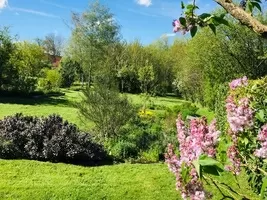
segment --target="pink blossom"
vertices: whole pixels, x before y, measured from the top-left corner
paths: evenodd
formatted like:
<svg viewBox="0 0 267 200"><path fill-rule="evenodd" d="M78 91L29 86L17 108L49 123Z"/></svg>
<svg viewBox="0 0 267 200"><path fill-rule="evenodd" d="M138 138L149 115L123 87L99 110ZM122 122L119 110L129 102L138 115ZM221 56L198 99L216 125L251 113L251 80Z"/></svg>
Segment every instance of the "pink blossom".
<svg viewBox="0 0 267 200"><path fill-rule="evenodd" d="M253 114L254 114L253 110L249 107L249 103L250 103L249 99L245 97L241 99L236 103L234 100L234 97L230 95L227 99L226 101L227 119L228 123L229 123L231 131L235 134L239 133L237 132L242 132L247 128L249 128L253 126Z"/></svg>
<svg viewBox="0 0 267 200"><path fill-rule="evenodd" d="M178 156L174 155L173 145L169 144L168 147L168 151L165 156L166 162L170 170L175 174L176 178L176 187L181 193L183 198L185 199L189 198L193 200L198 200L206 199L206 193L200 180L199 179L197 172L192 163L195 160L202 154L205 154L211 157L216 157L216 147L220 133L216 128L216 121L213 121L208 127L206 118L199 119L195 119L191 120L189 128L185 126L185 124L181 118L181 116L178 116L177 123L177 138L179 142L179 149L180 155ZM190 179L187 183L182 178L182 166L186 167L190 169Z"/></svg>
<svg viewBox="0 0 267 200"><path fill-rule="evenodd" d="M227 165L225 169L229 171L232 171L235 175L239 175L241 171L241 159L239 157L239 152L236 146L234 145L233 145L229 147L227 151L227 155L230 160L232 164L233 165Z"/></svg>
<svg viewBox="0 0 267 200"><path fill-rule="evenodd" d="M190 25L184 26L182 25L179 20L175 19L175 21L174 19L172 23L173 27L173 32L176 33L180 31L181 31L183 35L190 31L193 27L193 25L189 24Z"/></svg>
<svg viewBox="0 0 267 200"><path fill-rule="evenodd" d="M261 148L257 149L254 154L258 157L263 158L267 158L267 124L265 124L261 129L257 137L258 141L260 142Z"/></svg>
<svg viewBox="0 0 267 200"><path fill-rule="evenodd" d="M232 81L229 85L232 90L236 89L237 87L246 86L248 85L248 80L246 76L245 76L242 78L236 79Z"/></svg>
<svg viewBox="0 0 267 200"><path fill-rule="evenodd" d="M182 28L181 29L181 25L179 21L180 20L173 20L173 23L172 24L174 28L173 29L174 34L175 33L181 30Z"/></svg>

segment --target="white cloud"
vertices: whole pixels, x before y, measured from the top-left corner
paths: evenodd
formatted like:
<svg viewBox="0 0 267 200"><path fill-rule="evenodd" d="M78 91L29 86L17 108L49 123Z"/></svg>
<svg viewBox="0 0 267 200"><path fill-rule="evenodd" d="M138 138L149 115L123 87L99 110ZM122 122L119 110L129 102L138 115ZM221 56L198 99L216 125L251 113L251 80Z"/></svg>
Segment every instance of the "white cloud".
<svg viewBox="0 0 267 200"><path fill-rule="evenodd" d="M174 33L168 33L164 34L160 37L163 38L167 38L176 36L176 34Z"/></svg>
<svg viewBox="0 0 267 200"><path fill-rule="evenodd" d="M0 0L0 9L2 9L6 7L8 5L8 1L6 0Z"/></svg>
<svg viewBox="0 0 267 200"><path fill-rule="evenodd" d="M56 18L60 18L59 16L48 13L35 10L22 8L14 7L10 7L10 10L21 12L30 13L36 15L47 17Z"/></svg>
<svg viewBox="0 0 267 200"><path fill-rule="evenodd" d="M152 5L152 0L136 0L137 4L148 7Z"/></svg>

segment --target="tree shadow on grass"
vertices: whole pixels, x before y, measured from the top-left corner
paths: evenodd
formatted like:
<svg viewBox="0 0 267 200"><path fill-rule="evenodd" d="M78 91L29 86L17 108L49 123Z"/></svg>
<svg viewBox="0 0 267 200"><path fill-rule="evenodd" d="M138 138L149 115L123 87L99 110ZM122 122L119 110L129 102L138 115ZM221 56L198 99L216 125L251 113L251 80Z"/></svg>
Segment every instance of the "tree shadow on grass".
<svg viewBox="0 0 267 200"><path fill-rule="evenodd" d="M37 161L41 163L61 164L73 165L74 166L90 167L105 166L118 164L121 162L116 162L116 161L112 156L108 156L107 158L103 160L85 161L71 161L73 162L67 161L60 161L42 160L37 159L21 158L2 158L0 159L9 160L24 160L33 161ZM123 163L122 161L121 163Z"/></svg>
<svg viewBox="0 0 267 200"><path fill-rule="evenodd" d="M73 106L73 103L63 97L66 95L63 93L43 94L33 94L25 95L10 93L4 93L0 92L0 103L5 104L11 104L30 105L54 105L69 106Z"/></svg>

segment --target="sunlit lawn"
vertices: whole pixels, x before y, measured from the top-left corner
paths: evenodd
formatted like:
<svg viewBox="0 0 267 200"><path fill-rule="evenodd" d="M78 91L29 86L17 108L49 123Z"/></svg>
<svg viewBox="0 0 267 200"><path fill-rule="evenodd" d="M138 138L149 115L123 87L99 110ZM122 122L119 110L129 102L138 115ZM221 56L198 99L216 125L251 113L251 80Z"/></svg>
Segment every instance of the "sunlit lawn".
<svg viewBox="0 0 267 200"><path fill-rule="evenodd" d="M136 164L123 164L110 166L96 167L83 167L64 164L56 164L33 161L5 160L0 160L0 199L145 199L160 199L180 199L178 194L175 190L175 178L168 170L166 164L152 164L148 165ZM75 106L77 102L81 100L81 92L66 90L62 90L65 94L64 96L47 98L33 98L29 99L21 98L0 97L0 119L5 116L14 114L19 112L28 115L46 116L53 113L59 114L65 119L76 124L83 130L87 130L93 126L93 123L89 121L82 121ZM235 190L250 197L250 199L258 199L252 193L242 175L239 181L240 189L231 176L225 175L219 180L229 184ZM186 101L173 97L151 97L153 104L160 107L154 112L164 112L163 108L170 108ZM134 104L142 105L144 100L143 96L126 94ZM213 113L204 108L200 108L197 114L206 116L210 120L214 117ZM223 197L217 188L213 186L208 186L209 190L214 193L214 199L223 199ZM226 193L226 196L233 196L237 198L235 193L230 194Z"/></svg>
<svg viewBox="0 0 267 200"><path fill-rule="evenodd" d="M87 130L93 127L93 122L86 120L80 118L78 110L75 107L76 103L80 101L82 96L82 92L63 89L62 90L65 94L64 96L45 98L32 98L10 97L0 97L0 120L5 116L12 115L16 113L22 113L26 115L47 116L53 113L61 115L64 119L76 124L83 130ZM163 109L167 107L171 108L182 103L186 101L173 97L151 97L152 103L157 106L159 106L155 112L158 113L162 113L166 111ZM127 94L128 98L136 105L143 105L144 101L144 97L140 95ZM201 109L199 113L205 115L209 116L211 114L205 111L205 109Z"/></svg>
<svg viewBox="0 0 267 200"><path fill-rule="evenodd" d="M18 199L22 200L33 199L35 200L40 199L72 199L79 200L83 199L94 200L104 199L119 200L156 200L170 200L181 199L178 192L175 189L175 177L169 171L166 164L122 164L109 166L93 167L84 167L65 164L54 164L35 161L19 160L0 160L0 199ZM240 182L240 189L236 184L234 178L227 176L223 176L219 181L229 184L232 189L237 192L243 194L251 199L257 199L257 196L253 195L242 176ZM208 186L209 191L214 194L213 199L218 200L223 199L222 194L213 186ZM228 193L222 189L226 196L233 196L239 199L235 192ZM230 199L226 197L224 199Z"/></svg>

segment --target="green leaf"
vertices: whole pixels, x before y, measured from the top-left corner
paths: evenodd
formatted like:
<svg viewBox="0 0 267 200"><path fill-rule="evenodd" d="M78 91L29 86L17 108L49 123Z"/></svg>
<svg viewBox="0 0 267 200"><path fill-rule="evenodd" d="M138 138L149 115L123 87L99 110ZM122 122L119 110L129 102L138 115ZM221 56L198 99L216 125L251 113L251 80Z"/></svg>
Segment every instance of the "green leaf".
<svg viewBox="0 0 267 200"><path fill-rule="evenodd" d="M200 165L198 160L194 160L196 161L193 161L193 164L197 172L199 177L200 177L201 180L202 178L202 170L201 165Z"/></svg>
<svg viewBox="0 0 267 200"><path fill-rule="evenodd" d="M199 158L199 164L203 166L213 166L218 164L219 162L214 159L209 157L206 155L201 155Z"/></svg>
<svg viewBox="0 0 267 200"><path fill-rule="evenodd" d="M187 182L187 181L189 178L189 168L185 166L185 163L183 163L181 167L182 171L181 170L182 178L185 182Z"/></svg>
<svg viewBox="0 0 267 200"><path fill-rule="evenodd" d="M184 9L185 7L184 3L185 2L181 1L181 9Z"/></svg>
<svg viewBox="0 0 267 200"><path fill-rule="evenodd" d="M251 2L251 3L254 9L255 6L260 12L262 12L262 10L260 4L256 2Z"/></svg>
<svg viewBox="0 0 267 200"><path fill-rule="evenodd" d="M262 109L258 111L255 116L259 121L264 122L265 122L265 118L264 120L265 114L265 110L262 110Z"/></svg>
<svg viewBox="0 0 267 200"><path fill-rule="evenodd" d="M249 10L252 14L253 8L253 6L251 1L248 1L247 4Z"/></svg>
<svg viewBox="0 0 267 200"><path fill-rule="evenodd" d="M262 200L263 198L264 200L264 195L267 185L267 178L266 176L263 180L263 181L260 194Z"/></svg>
<svg viewBox="0 0 267 200"><path fill-rule="evenodd" d="M254 0L254 2L262 3L261 0Z"/></svg>
<svg viewBox="0 0 267 200"><path fill-rule="evenodd" d="M217 176L220 176L220 174L218 170L217 166L205 166L207 167L203 167L203 172L209 174Z"/></svg>
<svg viewBox="0 0 267 200"><path fill-rule="evenodd" d="M199 15L199 18L203 19L207 18L211 16L211 14L207 13L201 13L203 14Z"/></svg>
<svg viewBox="0 0 267 200"><path fill-rule="evenodd" d="M243 141L243 142L245 145L246 146L249 142L248 138L244 138Z"/></svg>
<svg viewBox="0 0 267 200"><path fill-rule="evenodd" d="M224 171L223 166L220 162L212 158L207 156L208 155L201 155L199 158L199 164L204 167L205 166L216 166L217 170L221 172L223 172Z"/></svg>
<svg viewBox="0 0 267 200"><path fill-rule="evenodd" d="M196 27L198 26L193 26L193 27L190 31L191 37L193 38L194 37L196 33L198 28Z"/></svg>
<svg viewBox="0 0 267 200"><path fill-rule="evenodd" d="M222 17L214 16L213 19L216 23L221 24L225 24L223 25L229 26L229 22L223 18Z"/></svg>
<svg viewBox="0 0 267 200"><path fill-rule="evenodd" d="M209 24L210 29L212 30L215 35L216 35L216 26L213 24Z"/></svg>
<svg viewBox="0 0 267 200"><path fill-rule="evenodd" d="M181 25L186 26L186 19L184 17L180 17L179 20L181 24Z"/></svg>

